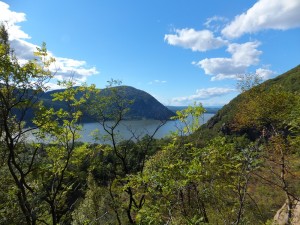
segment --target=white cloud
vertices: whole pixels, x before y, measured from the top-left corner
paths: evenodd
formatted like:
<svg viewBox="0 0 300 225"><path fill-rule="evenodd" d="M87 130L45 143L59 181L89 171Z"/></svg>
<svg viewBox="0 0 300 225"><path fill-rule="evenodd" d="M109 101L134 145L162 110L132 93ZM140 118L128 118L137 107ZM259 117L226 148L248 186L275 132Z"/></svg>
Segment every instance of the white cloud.
<svg viewBox="0 0 300 225"><path fill-rule="evenodd" d="M192 49L192 51L199 51L203 52L212 49L216 49L221 47L227 44L227 41L223 40L221 37L214 37L214 35L211 31L207 30L195 31L197 30L191 29L182 29L180 30L179 29L175 30L175 34L169 34L165 35L164 40L168 42L168 44L176 46L178 46L189 49Z"/></svg>
<svg viewBox="0 0 300 225"><path fill-rule="evenodd" d="M191 104L196 101L196 102L203 101L216 97L223 96L233 92L237 90L230 88L226 88L212 87L214 88L210 88L200 89L196 90L196 94L188 96L181 97L177 97L172 99L172 104L175 105L187 105Z"/></svg>
<svg viewBox="0 0 300 225"><path fill-rule="evenodd" d="M257 49L257 48L260 44L261 43L256 41L254 42L247 42L242 44L238 44L234 43L229 45L227 51L232 54L232 60L234 61L235 65L242 66L248 66L257 64L259 61L259 56L262 52L258 50Z"/></svg>
<svg viewBox="0 0 300 225"><path fill-rule="evenodd" d="M246 67L245 66L241 66L235 65L234 61L230 58L207 58L200 61L196 64L204 70L205 74L209 75L213 75L212 81L213 80L217 80L229 78L234 78L231 76L237 73L243 73ZM218 79L214 78L218 77Z"/></svg>
<svg viewBox="0 0 300 225"><path fill-rule="evenodd" d="M60 89L64 88L60 86L56 83L54 83L50 82L46 84L47 90L54 90Z"/></svg>
<svg viewBox="0 0 300 225"><path fill-rule="evenodd" d="M192 63L198 66L204 70L205 74L213 76L211 80L235 79L237 74L245 73L247 68L250 66L255 65L259 62L259 56L262 52L256 49L261 44L258 42L247 42L242 44L233 43L228 45L227 51L231 54L231 58L207 58L202 60L197 63Z"/></svg>
<svg viewBox="0 0 300 225"><path fill-rule="evenodd" d="M22 13L11 11L8 4L0 1L0 23L2 22L8 26L8 30L11 46L15 51L15 53L18 58L20 63L23 64L30 60L34 58L33 53L38 46L29 42L23 39L30 39L29 35L22 31L20 26L15 24L26 21L26 14ZM79 84L86 81L87 77L94 75L99 73L96 67L92 67L88 66L86 61L62 57L55 56L51 51L48 51L48 56L55 58L56 61L50 66L50 70L56 75L54 77L58 80L66 79L72 76L75 80L76 84ZM55 87L55 84L50 84L51 87Z"/></svg>
<svg viewBox="0 0 300 225"><path fill-rule="evenodd" d="M36 51L38 46L21 39L15 39L10 41L11 47L11 48L15 50L15 54L17 55L18 59L25 61L30 60L34 58L33 52Z"/></svg>
<svg viewBox="0 0 300 225"><path fill-rule="evenodd" d="M155 81L151 81L147 84L153 85L151 84L163 84L168 82L164 80L153 80Z"/></svg>
<svg viewBox="0 0 300 225"><path fill-rule="evenodd" d="M238 77L234 74L230 75L231 74L227 75L229 74L217 74L217 75L212 77L211 80L212 81L218 81L226 79L235 79Z"/></svg>
<svg viewBox="0 0 300 225"><path fill-rule="evenodd" d="M260 76L263 80L267 80L268 79L277 73L267 68L258 68L255 73Z"/></svg>
<svg viewBox="0 0 300 225"><path fill-rule="evenodd" d="M212 16L214 17L207 18L206 22L204 24L205 27L212 30L216 32L220 30L225 25L224 23L228 21L228 19L224 17L216 16Z"/></svg>
<svg viewBox="0 0 300 225"><path fill-rule="evenodd" d="M292 28L300 27L300 0L260 0L244 13L240 15L236 16L234 20L222 30L222 34L226 37L231 38L237 38L241 36L246 33L253 33L261 30L268 29L273 29L284 30Z"/></svg>
<svg viewBox="0 0 300 225"><path fill-rule="evenodd" d="M50 69L54 74L55 72L55 77L60 80L67 77L72 77L77 80L80 81L85 82L87 77L93 75L94 75L99 73L96 68L97 67L88 67L87 68L86 61L74 60L74 59L58 57L53 56L50 52L50 56L54 57L55 61L50 68Z"/></svg>
<svg viewBox="0 0 300 225"><path fill-rule="evenodd" d="M86 61L60 57L56 57L52 52L48 51L48 56L55 58L55 62L51 64L50 69L54 76L57 80L68 79L66 78L72 77L76 80L81 83L86 81L88 77L99 73L96 67L88 67ZM11 41L11 46L15 51L20 63L23 64L30 60L34 58L33 53L38 46L30 43L26 41L20 39L16 39Z"/></svg>
<svg viewBox="0 0 300 225"><path fill-rule="evenodd" d="M28 39L31 37L23 31L22 31L20 26L16 25L16 23L18 23L26 21L26 16L24 13L14 12L9 9L9 5L5 3L0 1L0 22L1 22L5 23L8 27L8 31L10 40L19 39L19 38Z"/></svg>

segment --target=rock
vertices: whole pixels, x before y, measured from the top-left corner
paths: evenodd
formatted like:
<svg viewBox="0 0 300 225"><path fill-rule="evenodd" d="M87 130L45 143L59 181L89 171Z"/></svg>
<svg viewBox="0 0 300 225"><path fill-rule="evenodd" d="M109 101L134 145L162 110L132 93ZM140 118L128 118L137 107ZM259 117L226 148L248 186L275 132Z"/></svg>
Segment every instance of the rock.
<svg viewBox="0 0 300 225"><path fill-rule="evenodd" d="M293 203L292 213L292 217L290 221L290 224L288 221L288 211L287 202L279 209L274 217L273 225L288 225L286 224L296 225L300 225L300 201L295 200Z"/></svg>

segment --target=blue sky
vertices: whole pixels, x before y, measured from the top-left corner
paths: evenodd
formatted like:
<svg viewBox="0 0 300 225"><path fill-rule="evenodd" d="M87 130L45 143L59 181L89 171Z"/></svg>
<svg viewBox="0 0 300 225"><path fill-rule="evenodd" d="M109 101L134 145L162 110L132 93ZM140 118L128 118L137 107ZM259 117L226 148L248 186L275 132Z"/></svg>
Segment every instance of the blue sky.
<svg viewBox="0 0 300 225"><path fill-rule="evenodd" d="M76 1L66 0L22 0L0 1L0 21L4 21L8 25L12 46L21 60L29 60L36 46L46 41L50 55L57 59L51 70L56 71L55 79L50 83L51 88L57 88L56 81L73 75L80 82L94 83L100 88L104 87L111 78L121 80L124 85L129 85L147 92L166 105L189 105L196 101L208 106L219 106L227 103L238 94L236 90L237 74L257 73L265 80L276 76L298 65L300 61L300 0L294 0L229 0L225 1L215 0L150 0L80 0Z"/></svg>

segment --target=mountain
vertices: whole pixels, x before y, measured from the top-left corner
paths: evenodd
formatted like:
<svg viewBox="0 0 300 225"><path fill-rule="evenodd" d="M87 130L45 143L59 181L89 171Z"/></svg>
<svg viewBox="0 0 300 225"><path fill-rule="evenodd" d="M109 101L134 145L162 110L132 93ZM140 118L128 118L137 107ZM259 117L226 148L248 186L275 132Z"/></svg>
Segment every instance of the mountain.
<svg viewBox="0 0 300 225"><path fill-rule="evenodd" d="M221 108L222 107L218 107L216 106L214 107L204 107L206 111L204 112L209 113L210 113L214 114L218 112ZM175 113L177 112L175 111L179 111L187 108L189 106L165 106L169 109Z"/></svg>
<svg viewBox="0 0 300 225"><path fill-rule="evenodd" d="M240 94L231 101L217 112L206 124L202 126L203 132L211 134L221 131L226 134L231 132L229 125L233 122L234 115L238 112L243 95L244 94ZM280 86L286 91L294 93L300 91L300 64L294 68L281 75L280 75L273 79L268 80L259 85L259 86L263 87L266 92L270 87L275 85Z"/></svg>
<svg viewBox="0 0 300 225"><path fill-rule="evenodd" d="M118 100L132 101L132 104L129 105L129 111L125 114L125 119L129 120L138 119L136 120L145 119L164 120L168 120L176 114L170 110L162 104L152 96L146 92L129 86L119 86L117 87L108 88L100 90L99 95L104 97L105 96L111 96L112 92L117 93L120 99ZM55 90L44 93L41 99L47 107L54 107L55 109L64 108L64 104L61 102L52 102L52 95L55 93L64 91L64 88L59 90ZM93 122L87 115L84 115L82 121L83 122Z"/></svg>
<svg viewBox="0 0 300 225"><path fill-rule="evenodd" d="M144 91L128 86L117 86L119 87L108 88L101 91L100 90L100 94L105 95L110 95L113 90L117 92L120 97L124 100L128 100L134 102L130 106L130 110L126 115L126 119L145 119L164 120L168 120L176 114L170 110L162 104L156 99L148 93Z"/></svg>

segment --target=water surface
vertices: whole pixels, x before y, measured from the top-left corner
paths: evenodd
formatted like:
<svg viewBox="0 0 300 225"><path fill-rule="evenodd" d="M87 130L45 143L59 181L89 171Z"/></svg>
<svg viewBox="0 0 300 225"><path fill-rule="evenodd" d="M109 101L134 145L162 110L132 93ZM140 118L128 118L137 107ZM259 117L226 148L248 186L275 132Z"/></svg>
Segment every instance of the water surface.
<svg viewBox="0 0 300 225"><path fill-rule="evenodd" d="M135 140L136 138L140 138L146 134L151 135L154 133L157 128L162 122L155 120L129 120L127 121L122 121L115 130L118 135L119 140L122 139L126 140L131 139ZM85 123L81 132L82 137L79 141L88 142L104 142L102 136L107 134L103 129L100 124L96 123ZM154 137L158 139L162 138L170 134L170 132L174 132L179 129L183 128L183 124L179 121L168 121L162 126L156 132ZM200 119L200 123L203 124L207 122L214 114L212 113L204 113ZM91 133L96 133L97 138L102 137L96 141ZM107 125L110 126L114 123L112 122L107 122ZM99 132L94 132L97 128Z"/></svg>

